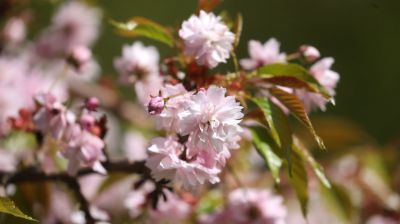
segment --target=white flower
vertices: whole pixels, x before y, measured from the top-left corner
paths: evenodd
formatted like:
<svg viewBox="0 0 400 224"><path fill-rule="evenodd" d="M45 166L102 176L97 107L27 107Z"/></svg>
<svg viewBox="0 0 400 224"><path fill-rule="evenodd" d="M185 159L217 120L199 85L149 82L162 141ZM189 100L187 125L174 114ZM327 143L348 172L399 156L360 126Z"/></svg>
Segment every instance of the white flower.
<svg viewBox="0 0 400 224"><path fill-rule="evenodd" d="M340 78L339 74L334 71L330 69L334 62L334 58L324 58L317 62L310 68L310 72L317 80L328 92L332 97L335 96L335 89L338 82ZM310 111L314 109L319 108L323 111L327 110L326 109L327 100L319 94L313 93L308 92L304 90L296 90L295 92L298 97L302 100L307 111Z"/></svg>
<svg viewBox="0 0 400 224"><path fill-rule="evenodd" d="M272 38L263 44L260 41L250 40L248 44L248 50L250 57L245 59L240 60L240 63L243 68L247 70L252 70L264 65L275 63L284 63L286 57L285 53L280 53L280 43L274 38Z"/></svg>
<svg viewBox="0 0 400 224"><path fill-rule="evenodd" d="M225 63L227 58L229 58L234 40L234 34L228 30L230 29L221 21L221 18L216 16L212 13L207 13L201 10L199 16L193 15L186 21L184 21L179 32L180 37L184 40L185 46L185 53L195 58L196 62L200 65L204 65L210 68L214 68L220 63Z"/></svg>
<svg viewBox="0 0 400 224"><path fill-rule="evenodd" d="M201 91L191 97L190 101L187 102L186 110L179 114L180 117L179 132L184 135L190 135L188 146L189 146L190 150L210 149L210 148L218 152L225 151L230 148L238 148L236 142L240 139L239 134L242 130L242 129L239 125L243 116L242 108L238 102L237 103L234 96L225 96L227 90L221 87L211 86L205 91Z"/></svg>

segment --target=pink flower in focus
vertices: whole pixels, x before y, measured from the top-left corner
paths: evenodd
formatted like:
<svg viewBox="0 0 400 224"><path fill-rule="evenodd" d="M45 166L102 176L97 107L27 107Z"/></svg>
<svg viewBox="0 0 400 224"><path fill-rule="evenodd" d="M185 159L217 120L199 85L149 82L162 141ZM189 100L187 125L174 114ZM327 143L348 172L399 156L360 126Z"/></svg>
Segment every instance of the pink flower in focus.
<svg viewBox="0 0 400 224"><path fill-rule="evenodd" d="M191 212L191 206L177 195L167 190L164 190L164 194L166 195L166 200L160 199L157 204L157 208L150 210L148 223L183 223L190 216Z"/></svg>
<svg viewBox="0 0 400 224"><path fill-rule="evenodd" d="M310 68L310 72L317 80L328 92L332 97L335 96L335 89L338 82L340 78L339 74L331 70L331 67L334 62L334 58L324 58L317 62ZM295 90L296 95L302 100L307 111L310 111L317 108L321 109L323 111L327 110L326 109L327 100L319 94L313 93L308 92L304 90Z"/></svg>
<svg viewBox="0 0 400 224"><path fill-rule="evenodd" d="M285 219L287 215L287 210L283 203L283 197L272 194L269 190L247 189L243 188L241 189L237 189L229 194L226 208L214 214L206 216L203 220L202 224L215 224L219 223L242 224L284 224L286 223Z"/></svg>
<svg viewBox="0 0 400 224"><path fill-rule="evenodd" d="M257 68L261 66L276 63L286 63L286 54L280 52L280 43L274 38L272 38L263 44L260 41L250 40L248 44L248 49L250 58L243 59L239 60L242 67L247 70L252 70Z"/></svg>
<svg viewBox="0 0 400 224"><path fill-rule="evenodd" d="M240 147L237 143L240 138L239 133L243 131L239 124L243 116L242 108L238 102L237 103L234 96L225 96L226 92L226 89L214 86L210 86L206 92L199 92L191 97L186 106L185 111L179 114L180 118L179 133L190 136L188 145L190 149L190 155L192 150L199 149L211 149L220 152L230 149Z"/></svg>
<svg viewBox="0 0 400 224"><path fill-rule="evenodd" d="M152 144L148 149L151 154L145 165L149 167L154 178L158 180L165 179L170 179L182 184L185 189L192 189L198 185L208 181L213 184L219 182L218 173L221 171L215 165L215 158L207 154L209 152L204 151L195 155L192 157L188 158L183 146L173 137L166 138L156 138L152 140Z"/></svg>
<svg viewBox="0 0 400 224"><path fill-rule="evenodd" d="M161 96L165 99L167 99L163 110L157 117L156 115L157 126L159 129L172 130L177 131L179 124L179 114L184 111L184 104L190 97L190 93L186 90L182 84L173 85L167 84L161 89Z"/></svg>
<svg viewBox="0 0 400 224"><path fill-rule="evenodd" d="M185 53L195 58L196 62L200 65L204 65L210 68L214 68L220 63L226 63L226 59L230 58L230 53L235 37L233 33L229 31L229 28L221 21L221 17L216 16L212 13L208 13L204 11L200 11L200 16L193 15L186 21L184 21L180 30L179 31L179 36L184 40L185 48Z"/></svg>

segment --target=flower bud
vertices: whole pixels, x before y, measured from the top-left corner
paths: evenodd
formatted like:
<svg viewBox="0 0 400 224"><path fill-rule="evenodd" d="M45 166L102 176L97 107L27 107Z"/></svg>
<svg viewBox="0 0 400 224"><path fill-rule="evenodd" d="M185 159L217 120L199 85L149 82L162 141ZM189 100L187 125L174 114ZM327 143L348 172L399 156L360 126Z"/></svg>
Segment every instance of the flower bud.
<svg viewBox="0 0 400 224"><path fill-rule="evenodd" d="M91 97L85 100L85 108L90 111L96 111L99 106L100 102L99 101L96 97Z"/></svg>
<svg viewBox="0 0 400 224"><path fill-rule="evenodd" d="M160 96L155 96L157 97L151 97L150 102L148 104L148 111L150 115L156 115L161 113L164 107L165 101L164 103L164 98Z"/></svg>
<svg viewBox="0 0 400 224"><path fill-rule="evenodd" d="M312 46L308 45L302 45L299 50L300 54L309 62L312 62L320 58L320 53L318 49Z"/></svg>
<svg viewBox="0 0 400 224"><path fill-rule="evenodd" d="M96 121L95 117L90 114L86 113L85 113L80 117L80 121L79 121L82 128L86 130L90 130L93 125L94 125Z"/></svg>
<svg viewBox="0 0 400 224"><path fill-rule="evenodd" d="M78 46L74 47L70 53L70 54L67 59L70 64L75 67L77 71L81 70L82 66L89 62L92 56L91 50L85 46Z"/></svg>

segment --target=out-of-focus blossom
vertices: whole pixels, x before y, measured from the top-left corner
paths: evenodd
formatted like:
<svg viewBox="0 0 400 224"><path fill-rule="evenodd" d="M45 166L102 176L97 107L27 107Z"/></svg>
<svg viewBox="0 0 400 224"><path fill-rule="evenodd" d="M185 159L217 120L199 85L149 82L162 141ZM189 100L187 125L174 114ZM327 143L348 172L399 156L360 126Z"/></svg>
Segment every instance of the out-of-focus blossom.
<svg viewBox="0 0 400 224"><path fill-rule="evenodd" d="M17 159L15 154L6 150L2 149L0 149L0 171L8 172L12 172L16 170L17 166Z"/></svg>
<svg viewBox="0 0 400 224"><path fill-rule="evenodd" d="M21 18L15 17L8 20L2 32L2 36L6 43L15 44L21 43L25 39L27 31L26 30L26 26L25 21Z"/></svg>
<svg viewBox="0 0 400 224"><path fill-rule="evenodd" d="M163 81L159 73L159 54L156 48L151 46L146 48L141 42L136 42L131 45L126 45L123 47L122 56L114 60L114 65L120 74L120 80L125 83L128 82L134 82L135 91L140 102L145 105L149 102L151 96L157 95L162 86Z"/></svg>
<svg viewBox="0 0 400 224"><path fill-rule="evenodd" d="M210 13L201 10L199 16L193 15L186 21L184 21L179 32L180 37L184 40L185 48L185 53L195 58L196 62L200 65L204 65L210 68L214 68L220 63L225 63L230 56L230 51L231 51L235 36L221 20L221 17L217 16L210 12Z"/></svg>
<svg viewBox="0 0 400 224"><path fill-rule="evenodd" d="M211 86L205 91L200 91L191 97L187 104L185 111L179 114L181 118L179 129L179 133L186 135L190 135L188 147L189 147L189 155L193 154L192 150L198 150L211 149L220 152L239 147L237 143L240 138L239 133L243 131L239 124L243 116L242 108L238 102L237 103L234 96L225 96L227 90L221 87Z"/></svg>
<svg viewBox="0 0 400 224"><path fill-rule="evenodd" d="M198 184L203 184L207 181L211 183L216 183L220 181L217 175L220 171L215 165L215 158L213 155L209 155L210 151L203 151L190 158L188 157L183 145L179 143L176 139L172 137L166 138L156 138L152 140L152 144L148 149L151 154L145 165L151 169L153 177L158 180L165 179L173 180L180 184L187 189L194 189Z"/></svg>
<svg viewBox="0 0 400 224"><path fill-rule="evenodd" d="M38 130L40 130L43 134L48 132L56 139L60 139L64 133L64 132L67 127L68 123L72 123L76 117L69 112L67 110L61 102L57 101L56 97L51 94L39 94L36 98L35 96L36 101L40 106L39 110L34 114L33 120Z"/></svg>
<svg viewBox="0 0 400 224"><path fill-rule="evenodd" d="M103 153L103 149L105 146L103 140L87 131L81 129L80 125L76 124L71 124L66 130L64 136L65 146L62 151L62 155L69 160L68 167L68 172L72 175L76 174L81 165L91 167L96 171L100 173L105 173L106 171L102 165L101 166L101 161L105 161L105 157Z"/></svg>
<svg viewBox="0 0 400 224"><path fill-rule="evenodd" d="M283 203L283 198L274 194L267 190L251 189L237 189L229 194L226 208L214 214L203 217L202 222L204 224L229 223L232 224L284 224L286 223L285 219L287 215L287 210Z"/></svg>
<svg viewBox="0 0 400 224"><path fill-rule="evenodd" d="M398 223L399 220L396 220L392 218L383 216L381 215L375 215L371 217L366 221L366 224L394 224Z"/></svg>
<svg viewBox="0 0 400 224"><path fill-rule="evenodd" d="M310 68L310 72L316 79L328 92L332 97L335 96L335 89L340 77L339 74L331 70L331 67L334 62L334 58L324 58L317 62ZM320 95L315 93L311 93L304 90L296 90L295 92L303 102L305 107L309 111L318 108L325 112L326 109L326 105L328 101L324 97Z"/></svg>
<svg viewBox="0 0 400 224"><path fill-rule="evenodd" d="M124 144L123 148L125 152L125 154L129 161L133 162L136 161L141 161L147 159L148 155L147 156L147 151L148 141L139 133L132 131L130 131L125 135L124 140Z"/></svg>
<svg viewBox="0 0 400 224"><path fill-rule="evenodd" d="M157 204L157 208L150 210L148 223L166 224L169 223L184 223L185 220L187 220L191 213L191 208L190 204L183 200L177 195L167 190L163 190L167 200L160 199Z"/></svg>
<svg viewBox="0 0 400 224"><path fill-rule="evenodd" d="M73 66L77 71L81 71L84 65L90 61L92 56L91 50L87 47L82 45L74 47L73 47L68 58L69 63L73 65Z"/></svg>
<svg viewBox="0 0 400 224"><path fill-rule="evenodd" d="M156 48L152 46L146 47L140 42L136 42L131 45L124 45L122 51L122 56L114 60L114 65L116 69L117 69L121 76L121 81L125 82L136 81L131 79L134 78L140 80L146 76L159 73L159 54Z"/></svg>
<svg viewBox="0 0 400 224"><path fill-rule="evenodd" d="M153 182L147 181L138 189L134 190L129 193L124 202L124 205L127 210L128 208L129 214L132 218L136 218L137 217L142 213L146 203L147 199L147 195L152 192L155 188Z"/></svg>
<svg viewBox="0 0 400 224"><path fill-rule="evenodd" d="M280 52L280 43L274 38L272 38L263 44L260 41L250 40L248 44L248 50L250 58L243 59L239 60L242 67L247 70L252 70L257 68L261 66L276 63L284 63L286 60L286 54Z"/></svg>
<svg viewBox="0 0 400 224"><path fill-rule="evenodd" d="M318 59L320 58L320 53L318 49L313 46L307 45L302 45L299 49L300 54L309 62L313 62Z"/></svg>
<svg viewBox="0 0 400 224"><path fill-rule="evenodd" d="M59 56L64 56L76 46L91 46L98 37L101 19L101 12L96 8L91 7L79 1L68 1L61 6L53 17L51 27L44 33L42 35L37 44L37 52L42 56L48 57Z"/></svg>
<svg viewBox="0 0 400 224"><path fill-rule="evenodd" d="M92 206L89 209L89 211L92 217L96 220L94 223L95 224L110 224L112 223L108 222L110 218L108 214L104 211L96 207ZM83 211L76 211L72 213L70 217L70 220L72 224L85 224L87 223L85 215Z"/></svg>

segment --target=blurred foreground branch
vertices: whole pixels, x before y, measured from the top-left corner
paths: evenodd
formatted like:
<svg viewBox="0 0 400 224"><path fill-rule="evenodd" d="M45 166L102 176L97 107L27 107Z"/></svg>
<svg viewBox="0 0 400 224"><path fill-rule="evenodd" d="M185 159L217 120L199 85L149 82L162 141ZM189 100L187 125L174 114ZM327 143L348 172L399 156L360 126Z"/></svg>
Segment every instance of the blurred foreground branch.
<svg viewBox="0 0 400 224"><path fill-rule="evenodd" d="M38 167L31 166L14 172L0 172L0 179L5 185L12 184L16 184L26 182L56 181L65 183L74 193L76 198L79 202L80 208L84 213L88 224L94 224L96 220L93 217L90 212L90 205L82 193L78 180L78 176L79 177L92 174L99 174L90 168L84 168L78 171L77 176L70 176L67 172L56 173L52 173L48 174L44 172ZM116 162L107 162L103 163L104 168L110 173L121 172L119 173L139 174L143 176L143 178L147 178L151 179L150 171L145 165L145 161L139 162L131 163L127 161L120 161Z"/></svg>

